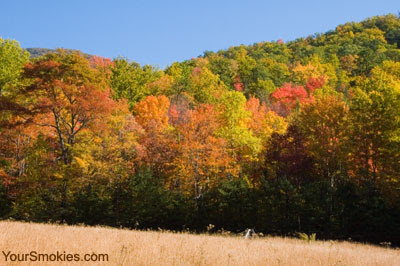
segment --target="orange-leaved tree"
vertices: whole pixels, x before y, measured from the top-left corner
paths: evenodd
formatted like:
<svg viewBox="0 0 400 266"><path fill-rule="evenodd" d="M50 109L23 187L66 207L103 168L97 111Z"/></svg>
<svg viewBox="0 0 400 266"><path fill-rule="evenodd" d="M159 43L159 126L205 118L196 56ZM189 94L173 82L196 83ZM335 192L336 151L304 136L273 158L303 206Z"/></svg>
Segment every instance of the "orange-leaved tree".
<svg viewBox="0 0 400 266"><path fill-rule="evenodd" d="M205 104L197 106L194 110L189 110L180 115L185 116L184 123L178 123L175 128L176 143L174 148L179 152L171 164L174 166L170 180L172 185L179 187L187 194L192 195L197 199L201 197L203 192L215 186L230 173L234 173L237 169L233 163L233 158L226 147L228 143L225 139L216 136L215 132L220 126L217 112L212 105Z"/></svg>
<svg viewBox="0 0 400 266"><path fill-rule="evenodd" d="M91 67L90 62L81 54L77 52L67 52L63 50L58 50L57 52L48 54L33 61L25 65L23 75L31 81L25 92L35 99L34 105L42 111L34 117L34 123L41 128L42 134L54 139L55 144L56 161L62 163L54 176L62 181L61 196L61 207L65 209L67 197L67 189L68 183L71 179L71 173L70 169L73 159L73 149L79 140L78 135L86 129L101 130L104 118L109 115L114 107L115 103L110 97L110 90L107 86L108 82L104 75L97 69Z"/></svg>
<svg viewBox="0 0 400 266"><path fill-rule="evenodd" d="M163 95L159 96L148 96L144 99L136 104L133 111L134 111L136 122L144 129L138 140L138 144L137 164L144 164L150 168L156 176L160 177L166 174L169 162L173 159L174 150L171 149L171 141L173 141L170 137L168 119L168 110L170 106L169 100L166 96Z"/></svg>

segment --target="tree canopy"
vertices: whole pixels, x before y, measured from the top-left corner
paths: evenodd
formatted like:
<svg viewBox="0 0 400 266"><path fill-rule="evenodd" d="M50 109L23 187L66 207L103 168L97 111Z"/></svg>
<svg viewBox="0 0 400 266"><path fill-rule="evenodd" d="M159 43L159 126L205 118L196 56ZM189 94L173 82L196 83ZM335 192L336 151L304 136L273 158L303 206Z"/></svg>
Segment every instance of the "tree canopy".
<svg viewBox="0 0 400 266"><path fill-rule="evenodd" d="M32 221L55 221L146 228L189 229L202 232L211 224L218 228L239 232L248 226L269 234L292 235L297 232L316 233L320 239L352 239L377 243L386 242L400 245L400 21L396 15L385 15L339 25L333 30L286 42L281 40L236 46L215 52L205 52L202 56L181 62L175 62L163 70L119 57L114 59L85 55L77 51L53 50L34 58L15 41L0 39L0 217Z"/></svg>

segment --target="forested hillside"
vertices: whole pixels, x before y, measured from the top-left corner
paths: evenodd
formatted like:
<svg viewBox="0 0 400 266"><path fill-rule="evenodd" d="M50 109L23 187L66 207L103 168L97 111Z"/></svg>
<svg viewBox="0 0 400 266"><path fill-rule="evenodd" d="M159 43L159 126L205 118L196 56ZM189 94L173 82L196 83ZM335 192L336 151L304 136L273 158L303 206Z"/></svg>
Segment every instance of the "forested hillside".
<svg viewBox="0 0 400 266"><path fill-rule="evenodd" d="M55 52L56 52L56 50L45 48L27 48L26 51L29 52L30 56L30 57L34 58L42 56L48 53Z"/></svg>
<svg viewBox="0 0 400 266"><path fill-rule="evenodd" d="M31 59L32 58L36 58L45 55L49 53L57 52L58 51L54 49L42 48L27 48L25 49L29 54ZM72 52L80 52L80 51L72 49L62 49L64 50L71 53ZM93 55L89 55L84 53L82 55L90 59Z"/></svg>
<svg viewBox="0 0 400 266"><path fill-rule="evenodd" d="M88 58L82 53L59 50L33 59L14 41L0 39L0 217L20 220L113 225L134 228L158 228L199 231L224 229L238 232L248 227L267 234L292 235L297 232L314 233L321 239L351 239L376 243L385 242L400 246L400 17L387 15L341 25L329 32L287 42L281 40L234 47L216 52L205 52L203 56L182 62L175 62L163 71L148 65L142 66L125 58L108 59L96 56Z"/></svg>

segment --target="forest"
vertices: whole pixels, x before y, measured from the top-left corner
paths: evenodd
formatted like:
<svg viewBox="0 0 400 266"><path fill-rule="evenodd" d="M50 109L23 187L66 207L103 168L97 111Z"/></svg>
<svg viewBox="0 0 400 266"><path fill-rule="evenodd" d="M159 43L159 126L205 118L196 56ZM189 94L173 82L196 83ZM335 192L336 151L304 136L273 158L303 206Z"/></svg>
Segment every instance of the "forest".
<svg viewBox="0 0 400 266"><path fill-rule="evenodd" d="M299 232L316 233L317 239L351 240L374 243L388 242L400 247L400 16L391 14L336 26L334 30L286 42L281 40L236 46L216 52L206 51L203 55L181 62L175 62L162 70L150 65L142 65L123 57L111 59L61 49L34 58L14 40L0 39L0 218L26 221L96 225L142 229L187 230L197 232L225 230L238 233L248 227L269 235L292 236Z"/></svg>

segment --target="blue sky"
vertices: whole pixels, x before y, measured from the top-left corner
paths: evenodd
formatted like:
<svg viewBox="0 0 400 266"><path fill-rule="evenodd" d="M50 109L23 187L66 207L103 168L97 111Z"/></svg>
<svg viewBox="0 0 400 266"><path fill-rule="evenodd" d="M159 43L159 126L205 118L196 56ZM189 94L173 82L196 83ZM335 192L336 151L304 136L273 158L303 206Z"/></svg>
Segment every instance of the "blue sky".
<svg viewBox="0 0 400 266"><path fill-rule="evenodd" d="M333 29L338 25L350 21L360 21L368 17L390 13L399 13L400 7L398 0L362 1L341 0L331 1L292 1L230 0L164 1L144 0L128 1L116 0L112 1L98 0L35 0L11 0L1 2L0 37L14 39L20 42L21 46L25 48L31 47L54 48L62 47L82 50L84 52L111 58L123 56L142 64L152 64L162 68L176 61L182 61L202 54L207 50L216 51L236 45L281 39L286 41Z"/></svg>

